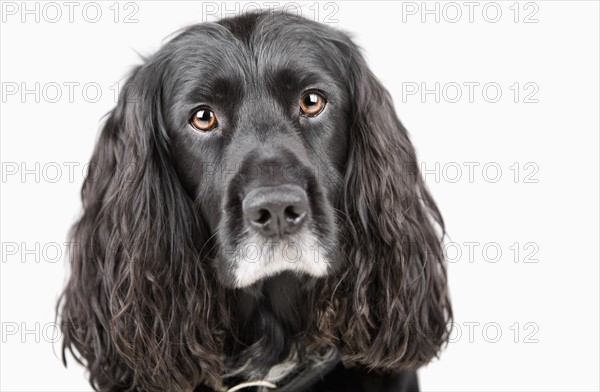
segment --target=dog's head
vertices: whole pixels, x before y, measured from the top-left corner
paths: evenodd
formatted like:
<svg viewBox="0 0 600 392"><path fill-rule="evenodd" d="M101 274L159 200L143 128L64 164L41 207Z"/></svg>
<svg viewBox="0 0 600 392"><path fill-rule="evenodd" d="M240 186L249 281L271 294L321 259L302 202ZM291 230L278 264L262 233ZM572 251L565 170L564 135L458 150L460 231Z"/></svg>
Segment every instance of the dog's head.
<svg viewBox="0 0 600 392"><path fill-rule="evenodd" d="M347 54L331 55L340 50L334 40L343 38L340 34L315 41L319 34L333 34L322 26L284 16L279 20L268 16L223 21L219 24L204 24L187 30L164 47L145 67L151 77L162 75L161 81L165 133L170 143L171 161L188 196L198 205L211 233L215 233L217 257L213 264L222 283L230 287L247 287L265 278L286 270L316 277L327 276L337 258L339 226L333 209L339 205L346 170L349 120L352 107L352 93L345 84L350 71Z"/></svg>
<svg viewBox="0 0 600 392"><path fill-rule="evenodd" d="M72 231L73 240L80 244L71 255L73 273L65 292L62 315L66 348L76 349L89 370L92 383L99 388L187 389L201 382L219 386L227 359L237 356L257 368L272 365L286 357L292 345L334 348L346 364L391 370L420 366L434 357L447 337L446 327L451 314L447 293L441 241L443 234L443 221L420 176L413 147L395 112L389 95L367 67L357 47L345 34L326 26L293 16L263 13L188 27L135 69L105 125L92 158L93 168L82 189L84 214ZM257 356L273 357L259 364Z"/></svg>

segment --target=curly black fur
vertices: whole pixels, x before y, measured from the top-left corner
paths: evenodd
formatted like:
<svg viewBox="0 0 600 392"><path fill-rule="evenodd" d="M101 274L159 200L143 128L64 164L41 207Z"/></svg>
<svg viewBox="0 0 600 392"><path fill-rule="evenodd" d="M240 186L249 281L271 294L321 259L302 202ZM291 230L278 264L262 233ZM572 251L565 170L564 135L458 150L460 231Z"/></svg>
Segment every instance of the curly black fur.
<svg viewBox="0 0 600 392"><path fill-rule="evenodd" d="M409 136L397 117L390 96L368 68L357 47L347 35L329 27L294 16L259 13L188 27L133 71L115 109L109 114L91 159L92 169L82 188L83 214L72 230L70 240L80 245L70 254L72 274L58 307L64 334L63 359L68 350L89 370L90 383L97 390L188 391L198 384L221 388L224 374L250 361L249 374L260 374L295 350L302 353L335 349L346 367L354 366L391 372L417 368L435 357L448 337L447 326L451 319L442 246L444 227L442 217L424 184ZM246 288L232 288L225 248L234 245L241 235L234 183L244 168L217 180L206 172L207 161L224 165L251 159L251 148L279 140L292 151L289 159L299 166L320 169L328 175L302 175L312 204L314 227L333 261L327 277L305 279L286 272ZM208 100L208 90L230 116L221 139L198 143L186 127L192 103ZM305 125L282 102L293 102L305 82L330 92L329 111L317 125ZM279 69L273 76L279 89L270 89L267 73ZM296 64L308 65L313 73L307 73ZM269 130L270 136L249 137ZM260 101L259 110L246 107ZM324 80L311 81L315 73Z"/></svg>

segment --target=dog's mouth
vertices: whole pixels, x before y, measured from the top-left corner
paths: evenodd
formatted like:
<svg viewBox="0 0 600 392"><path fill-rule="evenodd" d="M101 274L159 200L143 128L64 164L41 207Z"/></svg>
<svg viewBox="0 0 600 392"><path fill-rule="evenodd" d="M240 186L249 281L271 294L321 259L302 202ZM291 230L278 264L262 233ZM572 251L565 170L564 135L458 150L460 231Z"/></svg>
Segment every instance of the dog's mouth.
<svg viewBox="0 0 600 392"><path fill-rule="evenodd" d="M326 248L308 228L304 228L296 233L282 237L280 236L266 237L253 233L246 232L242 239L231 251L224 255L230 267L233 287L240 288L247 287L257 282L284 272L292 272L300 275L304 274L314 277L321 277L328 274L329 256Z"/></svg>
<svg viewBox="0 0 600 392"><path fill-rule="evenodd" d="M218 265L223 283L229 288L245 288L286 272L299 276L318 278L328 275L334 266L331 261L336 260L337 238L332 217L321 215L313 208L300 209L293 206L293 211L276 211L272 208L267 213L258 210L256 214L236 219L223 219L233 224L222 223L219 232L220 252Z"/></svg>

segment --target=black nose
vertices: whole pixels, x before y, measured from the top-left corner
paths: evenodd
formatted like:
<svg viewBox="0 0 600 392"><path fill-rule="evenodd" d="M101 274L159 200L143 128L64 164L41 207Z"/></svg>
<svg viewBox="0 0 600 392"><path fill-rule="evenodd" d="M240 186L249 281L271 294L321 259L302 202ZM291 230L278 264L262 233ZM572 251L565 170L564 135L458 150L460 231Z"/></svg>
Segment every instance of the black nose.
<svg viewBox="0 0 600 392"><path fill-rule="evenodd" d="M250 226L262 234L268 236L281 236L294 233L302 224L306 217L308 209L308 199L306 193L300 186L296 185L286 184L287 185L268 186L264 186L254 189L247 194L244 199L242 205L244 216Z"/></svg>

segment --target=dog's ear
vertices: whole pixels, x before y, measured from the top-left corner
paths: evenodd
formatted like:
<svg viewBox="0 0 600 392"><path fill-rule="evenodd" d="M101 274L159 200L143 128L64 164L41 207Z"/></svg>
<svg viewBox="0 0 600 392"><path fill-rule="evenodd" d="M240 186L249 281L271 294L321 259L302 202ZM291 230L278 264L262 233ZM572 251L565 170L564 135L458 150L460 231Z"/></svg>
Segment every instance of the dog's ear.
<svg viewBox="0 0 600 392"><path fill-rule="evenodd" d="M133 386L149 391L162 390L190 390L195 382L217 385L222 365L218 355L220 351L217 319L211 310L215 302L212 278L205 263L202 248L208 238L202 219L183 189L170 162L167 133L162 116L161 91L164 59L155 59L134 70L122 92L117 106L110 114L100 134L82 190L83 214L72 230L70 258L72 273L59 305L63 336L63 361L67 350L89 369L91 385L102 390L128 390Z"/></svg>
<svg viewBox="0 0 600 392"><path fill-rule="evenodd" d="M349 70L348 80L351 103L349 113L349 152L341 209L345 218L342 249L344 263L350 263L343 278L342 286L343 295L335 296L343 308L343 319L338 326L342 341L342 358L345 362L364 365L368 367L392 370L418 367L434 357L448 338L447 328L451 318L451 310L448 294L442 242L444 231L443 220L420 175L415 152L407 133L396 115L392 101L388 93L368 68L357 48L351 43L345 47Z"/></svg>

